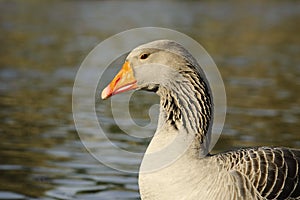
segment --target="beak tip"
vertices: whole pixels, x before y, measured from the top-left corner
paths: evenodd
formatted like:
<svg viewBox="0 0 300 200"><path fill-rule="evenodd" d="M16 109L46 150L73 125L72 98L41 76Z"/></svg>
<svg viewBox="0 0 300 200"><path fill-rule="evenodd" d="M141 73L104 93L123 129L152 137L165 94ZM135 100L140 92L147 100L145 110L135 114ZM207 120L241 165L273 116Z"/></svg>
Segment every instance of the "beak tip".
<svg viewBox="0 0 300 200"><path fill-rule="evenodd" d="M104 89L103 90L101 94L101 98L104 100L111 96L111 94L109 86Z"/></svg>

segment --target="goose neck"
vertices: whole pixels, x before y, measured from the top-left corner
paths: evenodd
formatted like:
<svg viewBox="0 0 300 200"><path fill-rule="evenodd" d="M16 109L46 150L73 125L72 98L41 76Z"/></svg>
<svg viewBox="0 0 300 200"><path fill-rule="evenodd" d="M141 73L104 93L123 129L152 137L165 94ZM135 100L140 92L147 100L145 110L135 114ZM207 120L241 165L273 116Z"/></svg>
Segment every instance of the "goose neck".
<svg viewBox="0 0 300 200"><path fill-rule="evenodd" d="M190 135L192 135L195 141L193 146L193 148L197 149L199 154L205 156L208 154L208 150L210 139L210 132L212 121L212 101L210 91L206 83L202 80L197 75L194 74L190 75L186 75L189 81L181 82L174 82L169 88L163 87L160 88L157 93L161 96L160 103L160 107L159 127L176 130L180 133L184 133Z"/></svg>

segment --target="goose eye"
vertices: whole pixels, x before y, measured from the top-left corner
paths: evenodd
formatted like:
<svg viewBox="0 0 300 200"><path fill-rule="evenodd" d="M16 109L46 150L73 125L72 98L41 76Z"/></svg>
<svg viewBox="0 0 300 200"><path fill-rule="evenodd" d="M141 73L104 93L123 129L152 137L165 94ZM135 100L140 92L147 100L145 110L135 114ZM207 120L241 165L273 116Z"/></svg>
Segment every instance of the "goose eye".
<svg viewBox="0 0 300 200"><path fill-rule="evenodd" d="M144 53L144 55L143 53L140 57L140 59L144 59L143 60L147 58L148 58L149 54Z"/></svg>

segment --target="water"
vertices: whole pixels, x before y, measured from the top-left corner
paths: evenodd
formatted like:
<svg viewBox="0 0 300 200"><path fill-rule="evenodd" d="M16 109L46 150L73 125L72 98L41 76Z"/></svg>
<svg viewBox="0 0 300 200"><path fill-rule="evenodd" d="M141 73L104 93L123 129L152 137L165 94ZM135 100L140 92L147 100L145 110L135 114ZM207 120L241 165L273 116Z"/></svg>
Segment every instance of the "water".
<svg viewBox="0 0 300 200"><path fill-rule="evenodd" d="M71 107L71 98L74 79L81 62L93 47L111 35L130 28L145 26L160 26L177 30L189 35L202 44L215 60L223 77L227 93L228 111L224 130L219 141L215 147L214 152L245 146L273 145L300 148L299 126L300 114L300 40L299 36L300 2L294 1L260 3L262 2L240 3L236 1L222 2L186 2L172 1L168 2L110 1L51 1L47 2L25 1L0 1L0 39L1 43L0 66L0 137L1 141L0 152L0 199L139 199L137 175L117 171L105 166L95 159L86 151L79 138L75 129ZM111 141L123 148L138 152L144 151L150 139L135 138L123 133L112 118L109 102L98 100L96 108ZM136 123L144 126L150 123L148 111L159 99L153 94L142 92L134 94L130 106L130 111ZM106 157L121 166L137 168L139 164L135 158L110 157ZM130 130L137 131L125 121L121 121ZM94 146L107 144L100 141L92 141ZM147 132L151 133L155 126L148 126ZM110 76L114 75L116 69L111 69ZM87 112L84 116L88 119Z"/></svg>

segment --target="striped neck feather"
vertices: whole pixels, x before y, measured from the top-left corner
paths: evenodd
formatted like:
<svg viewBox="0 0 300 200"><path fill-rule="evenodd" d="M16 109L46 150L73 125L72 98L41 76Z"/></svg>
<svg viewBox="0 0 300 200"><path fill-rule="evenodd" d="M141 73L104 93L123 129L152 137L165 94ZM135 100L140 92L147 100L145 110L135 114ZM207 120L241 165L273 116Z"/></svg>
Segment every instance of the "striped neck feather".
<svg viewBox="0 0 300 200"><path fill-rule="evenodd" d="M212 123L212 100L209 87L206 83L200 76L200 75L193 70L181 72L184 77L186 81L174 81L168 88L164 87L160 87L157 92L161 99L160 101L161 107L160 123L165 124L169 127L179 131L183 130L188 134L193 134L196 141L196 147L200 156L206 156L208 153L210 138L210 131Z"/></svg>

